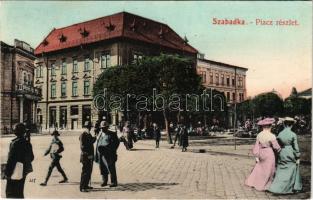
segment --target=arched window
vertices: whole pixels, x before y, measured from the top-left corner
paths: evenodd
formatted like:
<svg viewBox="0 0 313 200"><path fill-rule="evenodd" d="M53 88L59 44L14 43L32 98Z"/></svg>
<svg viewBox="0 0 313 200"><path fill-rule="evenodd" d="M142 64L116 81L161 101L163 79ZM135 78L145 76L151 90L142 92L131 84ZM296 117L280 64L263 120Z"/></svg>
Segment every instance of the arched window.
<svg viewBox="0 0 313 200"><path fill-rule="evenodd" d="M27 73L25 72L23 72L23 80L24 80L23 84L27 84L28 80L27 79Z"/></svg>
<svg viewBox="0 0 313 200"><path fill-rule="evenodd" d="M27 77L28 81L28 85L32 85L32 82L31 75L32 74L28 73L28 79Z"/></svg>

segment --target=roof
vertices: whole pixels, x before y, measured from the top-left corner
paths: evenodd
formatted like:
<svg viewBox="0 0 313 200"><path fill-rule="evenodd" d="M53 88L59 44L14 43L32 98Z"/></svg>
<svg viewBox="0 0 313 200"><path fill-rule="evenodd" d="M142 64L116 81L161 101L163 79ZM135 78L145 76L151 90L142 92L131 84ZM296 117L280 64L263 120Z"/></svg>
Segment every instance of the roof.
<svg viewBox="0 0 313 200"><path fill-rule="evenodd" d="M36 58L33 52L26 50L28 49L23 48L23 46L15 44L14 46L8 44L2 41L0 41L0 50L3 52L16 52L20 54L22 54L22 55L34 60ZM26 44L28 43L23 42ZM31 48L30 45L29 48Z"/></svg>
<svg viewBox="0 0 313 200"><path fill-rule="evenodd" d="M193 53L197 53L197 50L190 45L169 27L168 25L129 13L125 12L121 12L112 15L103 17L57 29L53 29L41 43L36 47L35 52L36 55L46 52L51 52L74 47L84 44L88 44L116 38L125 38L149 43L159 45L173 49Z"/></svg>
<svg viewBox="0 0 313 200"><path fill-rule="evenodd" d="M241 69L246 71L249 69L247 68L237 66L224 63L211 60L203 59L198 58L198 60L211 64L214 64L226 67Z"/></svg>
<svg viewBox="0 0 313 200"><path fill-rule="evenodd" d="M312 88L308 88L310 89L307 89L303 91L298 93L298 96L304 98L311 98L312 96Z"/></svg>

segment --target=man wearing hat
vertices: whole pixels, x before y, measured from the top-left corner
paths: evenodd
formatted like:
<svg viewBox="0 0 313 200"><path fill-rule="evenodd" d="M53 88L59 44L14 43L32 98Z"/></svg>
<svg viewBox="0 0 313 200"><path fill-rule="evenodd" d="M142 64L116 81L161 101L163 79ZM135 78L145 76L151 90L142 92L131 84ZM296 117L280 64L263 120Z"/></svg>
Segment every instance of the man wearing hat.
<svg viewBox="0 0 313 200"><path fill-rule="evenodd" d="M86 130L80 136L80 141L81 153L80 162L83 164L82 169L80 185L80 191L83 192L88 192L88 189L92 189L93 188L87 185L89 184L91 177L93 164L94 156L94 147L93 145L96 140L96 137L91 135L90 131L92 127L92 125L90 121L86 121L84 127L85 125Z"/></svg>
<svg viewBox="0 0 313 200"><path fill-rule="evenodd" d="M56 167L63 177L63 181L62 179L59 183L64 183L68 182L68 179L60 164L60 159L62 158L61 154L64 150L63 144L62 141L57 137L60 136L59 132L56 130L55 129L51 135L53 136L53 137L52 141L49 147L45 153L44 156L48 155L50 152L50 156L52 160L52 161L49 167L48 172L48 173L44 182L39 185L44 186L46 186L49 179L54 168L55 167Z"/></svg>
<svg viewBox="0 0 313 200"><path fill-rule="evenodd" d="M111 179L111 183L110 187L116 187L117 185L117 179L116 172L115 163L117 160L117 150L119 146L119 140L116 133L108 130L109 126L109 124L105 121L101 121L100 126L101 130L98 137L97 142L95 161L99 164L103 182L101 185L103 187L107 185L108 179L108 174L110 174Z"/></svg>
<svg viewBox="0 0 313 200"><path fill-rule="evenodd" d="M24 189L25 181L27 174L33 171L31 162L34 160L34 157L31 143L25 139L24 135L26 130L25 129L25 124L20 123L15 126L14 134L18 137L13 139L11 143L10 142L10 147L8 155L8 159L6 165L5 171L4 173L7 180L6 189L6 198L24 198ZM17 179L14 175L18 169L18 163L22 163L23 167L22 169L20 168L23 172L22 171L22 176Z"/></svg>

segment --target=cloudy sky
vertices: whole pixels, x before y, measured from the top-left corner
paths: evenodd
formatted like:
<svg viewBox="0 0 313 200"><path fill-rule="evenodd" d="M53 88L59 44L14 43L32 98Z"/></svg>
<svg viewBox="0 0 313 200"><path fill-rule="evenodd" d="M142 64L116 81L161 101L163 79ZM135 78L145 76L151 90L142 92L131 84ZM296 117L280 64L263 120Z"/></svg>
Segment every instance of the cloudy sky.
<svg viewBox="0 0 313 200"><path fill-rule="evenodd" d="M28 2L15 2L1 1L0 6L0 39L6 43L13 44L14 37L23 40L36 47L53 28L57 28L123 11L129 12L166 23L180 35L187 36L189 43L205 55L207 59L223 62L248 68L247 77L247 96L253 96L259 93L275 89L284 97L288 96L293 86L300 91L311 87L312 73L312 2L289 1L285 2L199 2L188 1L184 2L145 2L141 1L135 2L127 2L119 1L115 2L89 1L84 2L80 1L74 2L57 1L41 2L36 1ZM299 26L263 26L255 25L255 19L272 20L297 20ZM212 24L213 18L224 19L233 19L237 18L245 20L250 25L240 26L224 26Z"/></svg>

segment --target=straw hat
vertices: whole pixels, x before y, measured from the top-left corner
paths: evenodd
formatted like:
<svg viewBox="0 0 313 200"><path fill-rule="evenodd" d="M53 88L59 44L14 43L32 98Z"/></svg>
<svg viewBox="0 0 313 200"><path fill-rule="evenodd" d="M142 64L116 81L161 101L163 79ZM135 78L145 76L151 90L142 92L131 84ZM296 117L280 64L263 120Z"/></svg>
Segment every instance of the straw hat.
<svg viewBox="0 0 313 200"><path fill-rule="evenodd" d="M286 117L285 116L284 121L295 122L295 119L290 117Z"/></svg>
<svg viewBox="0 0 313 200"><path fill-rule="evenodd" d="M275 121L275 119L273 118L266 118L262 120L260 120L257 124L257 125L264 126L270 125L274 123Z"/></svg>

